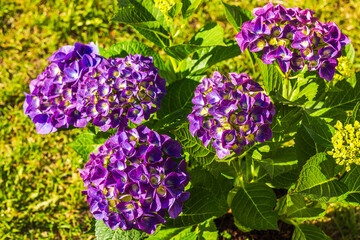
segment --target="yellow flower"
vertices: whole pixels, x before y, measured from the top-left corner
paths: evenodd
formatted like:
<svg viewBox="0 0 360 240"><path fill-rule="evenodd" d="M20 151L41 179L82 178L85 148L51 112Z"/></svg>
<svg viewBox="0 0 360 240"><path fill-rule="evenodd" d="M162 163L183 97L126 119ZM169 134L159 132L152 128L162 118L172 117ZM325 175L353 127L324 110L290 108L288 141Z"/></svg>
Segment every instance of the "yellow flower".
<svg viewBox="0 0 360 240"><path fill-rule="evenodd" d="M338 64L336 68L337 71L341 73L341 75L337 74L335 74L334 79L337 80L342 80L342 79L351 77L354 73L353 65L347 57L341 57L336 60L338 60Z"/></svg>
<svg viewBox="0 0 360 240"><path fill-rule="evenodd" d="M354 122L354 125L348 123L344 128L342 122L338 121L335 126L335 133L331 140L334 148L330 151L326 152L334 157L338 165L345 165L346 171L350 171L350 165L353 163L360 165L360 123L357 121Z"/></svg>
<svg viewBox="0 0 360 240"><path fill-rule="evenodd" d="M155 2L155 7L157 8L163 13L167 16L167 13L175 4L176 3L175 0L157 0L153 1Z"/></svg>

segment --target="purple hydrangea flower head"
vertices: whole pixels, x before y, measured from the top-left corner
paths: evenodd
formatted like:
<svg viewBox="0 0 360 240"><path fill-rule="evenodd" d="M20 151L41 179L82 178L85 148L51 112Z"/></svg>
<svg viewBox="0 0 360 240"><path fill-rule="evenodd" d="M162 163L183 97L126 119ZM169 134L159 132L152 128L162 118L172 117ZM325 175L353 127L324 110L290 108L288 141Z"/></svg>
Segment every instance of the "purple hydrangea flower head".
<svg viewBox="0 0 360 240"><path fill-rule="evenodd" d="M91 42L87 45L76 42L74 46L64 46L48 58L50 65L34 80L30 84L30 94L25 93L24 112L34 121L38 133L45 134L56 132L58 128L79 127L84 127L90 122L99 127L102 131L106 131L110 128L123 128L127 126L129 120L136 124L140 124L144 120L149 119L150 115L159 109L161 100L165 93L165 80L158 75L158 69L154 66L152 57L145 57L141 55L130 55L124 58L106 59L100 56L97 46Z"/></svg>
<svg viewBox="0 0 360 240"><path fill-rule="evenodd" d="M98 149L97 153L90 153L90 159L83 169L78 169L87 189L83 193L87 198L91 211L97 220L103 220L105 224L114 230L119 227L127 231L133 228L142 230L147 233L153 234L158 224L165 223L166 211L171 218L175 218L182 212L183 202L189 198L189 193L183 190L191 180L186 170L186 164L185 160L176 161L181 158L182 147L180 143L165 135L161 135L141 125L133 129L119 130Z"/></svg>
<svg viewBox="0 0 360 240"><path fill-rule="evenodd" d="M241 30L236 36L236 40L242 51L244 51L248 48L250 52L257 52L264 64L272 64L277 60L281 70L285 72L293 71L296 72L302 69L304 65L309 66L309 71L318 71L321 77L329 81L333 79L333 66L337 67L337 60L341 55L341 49L352 41L343 33L335 23L321 23L315 15L315 12L309 9L302 9L297 7L291 8L286 8L281 5L274 6L272 2L267 5L253 9L253 15L255 18L247 22L243 23ZM319 62L316 66L314 61Z"/></svg>
<svg viewBox="0 0 360 240"><path fill-rule="evenodd" d="M217 156L221 159L229 155L233 152L239 154L244 146L253 144L256 142L263 142L272 138L272 133L269 126L275 113L274 105L259 84L252 80L247 74L243 73L239 74L235 73L230 73L228 78L222 75L218 72L214 72L213 77L203 79L201 84L197 87L192 101L194 105L192 109L192 113L188 115L190 132L194 137L198 137L206 147L211 142L212 146L216 149ZM199 111L202 111L206 106L206 110L199 116Z"/></svg>

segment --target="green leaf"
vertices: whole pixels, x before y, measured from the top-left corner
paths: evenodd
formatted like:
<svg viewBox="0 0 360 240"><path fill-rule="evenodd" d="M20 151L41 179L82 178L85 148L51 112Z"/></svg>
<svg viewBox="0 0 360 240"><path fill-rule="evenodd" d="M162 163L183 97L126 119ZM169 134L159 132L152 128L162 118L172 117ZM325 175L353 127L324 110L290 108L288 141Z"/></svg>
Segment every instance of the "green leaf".
<svg viewBox="0 0 360 240"><path fill-rule="evenodd" d="M122 228L118 228L115 230L110 229L102 220L98 220L96 223L95 227L95 236L96 236L98 240L139 240L143 239L146 234L135 229L130 230L126 231L121 229Z"/></svg>
<svg viewBox="0 0 360 240"><path fill-rule="evenodd" d="M219 24L215 23L209 23L200 29L193 37L189 42L189 44L197 45L202 46L209 46L220 45L224 46L225 45L223 41L224 31L222 27Z"/></svg>
<svg viewBox="0 0 360 240"><path fill-rule="evenodd" d="M331 239L327 236L325 234L322 230L312 225L295 225L295 230L292 237L292 240L329 240Z"/></svg>
<svg viewBox="0 0 360 240"><path fill-rule="evenodd" d="M202 48L206 47L207 46L202 46L191 44L183 44L179 45L175 45L170 47L165 47L164 50L168 55L174 58L179 61L181 61L185 59L193 53Z"/></svg>
<svg viewBox="0 0 360 240"><path fill-rule="evenodd" d="M322 108L310 113L311 118L312 117L319 117L323 120L331 125L335 125L336 121L338 120L342 122L344 122L347 118L347 112L340 108ZM310 112L309 110L306 111Z"/></svg>
<svg viewBox="0 0 360 240"><path fill-rule="evenodd" d="M351 63L354 63L355 57L355 50L352 44L350 43L351 44L346 45L344 50L345 52L345 56L349 59Z"/></svg>
<svg viewBox="0 0 360 240"><path fill-rule="evenodd" d="M353 124L356 122L354 121L359 121L360 119L360 102L357 102L357 103L351 113L351 117L350 115L346 120L346 124Z"/></svg>
<svg viewBox="0 0 360 240"><path fill-rule="evenodd" d="M295 136L295 146L298 162L299 160L299 166L301 167L305 164L308 159L317 153L315 143L303 125L301 125L297 132Z"/></svg>
<svg viewBox="0 0 360 240"><path fill-rule="evenodd" d="M220 181L207 171L197 168L189 172L191 179L191 187L188 191L190 192L190 196L188 200L184 202L183 211L176 219L168 219L164 226L169 227L185 227L201 223L208 219L221 216L227 212L229 208L228 208L225 196L226 196L231 187L231 181L224 179Z"/></svg>
<svg viewBox="0 0 360 240"><path fill-rule="evenodd" d="M226 46L215 46L203 48L194 53L193 58L184 60L181 66L181 74L183 77L197 75L201 74L207 70L210 67L215 64L224 60L230 59L235 57L241 54L240 48L235 41L228 41Z"/></svg>
<svg viewBox="0 0 360 240"><path fill-rule="evenodd" d="M109 47L110 48L104 49L101 53L103 57L108 58L112 57L113 58L120 57L118 58L123 58L129 55L130 54L134 55L136 54L140 54L146 57L152 57L153 59L154 66L156 66L159 70L159 75L164 78L166 79L167 74L165 64L159 54L150 47L145 44L140 42L130 41L123 41L125 42L120 42Z"/></svg>
<svg viewBox="0 0 360 240"><path fill-rule="evenodd" d="M342 90L342 92L341 93L337 92L330 92L327 94L327 98L325 99L324 106L322 107L329 108L340 108L344 110L352 110L356 104L356 103L360 101L360 72L356 72L356 83L354 87L352 87L350 83L344 80L339 82L335 84L335 87Z"/></svg>
<svg viewBox="0 0 360 240"><path fill-rule="evenodd" d="M315 142L318 143L323 146L328 148L332 148L332 146L331 139L335 130L332 126L328 124L324 121L317 117L312 117L306 113L304 114L303 125L305 129L306 129L308 133Z"/></svg>
<svg viewBox="0 0 360 240"><path fill-rule="evenodd" d="M197 225L196 227L194 226L178 228L163 228L159 231L152 235L147 238L147 240L184 240L182 239L191 240L198 240L217 239L218 233L218 231L214 222L212 218L211 218Z"/></svg>
<svg viewBox="0 0 360 240"><path fill-rule="evenodd" d="M193 137L190 133L189 129L189 125L188 123L184 123L176 130L172 133L176 136L176 139L182 144L183 148L183 150L189 153L191 157L195 159L195 161L203 165L207 165L211 163L216 155L216 150L209 144L206 148L203 144L201 140L197 137Z"/></svg>
<svg viewBox="0 0 360 240"><path fill-rule="evenodd" d="M222 203L226 202L226 197L228 193L232 187L232 181L220 175L214 175L209 171L205 169L200 167L196 167L196 168L192 170L189 172L191 179L191 185L192 187L201 188L207 191L217 193L217 196L213 198L218 200L218 202ZM225 203L222 207L223 209L228 210L228 208Z"/></svg>
<svg viewBox="0 0 360 240"><path fill-rule="evenodd" d="M303 167L301 171L295 191L296 192L312 199L315 200L327 202L332 202L341 201L345 196L344 194L348 191L347 186L336 178L335 166L335 162L332 158L328 158L326 153L318 153L309 159Z"/></svg>
<svg viewBox="0 0 360 240"><path fill-rule="evenodd" d="M233 25L237 32L239 32L241 31L241 27L243 23L248 21L254 18L251 13L251 12L238 6L234 6L227 4L222 1L222 3L224 6L225 10L225 14L228 21Z"/></svg>
<svg viewBox="0 0 360 240"><path fill-rule="evenodd" d="M167 29L166 19L159 9L156 8L152 0L146 0L139 2L135 0L118 0L119 9L115 17L111 20L131 25L148 39L156 44L161 47L169 46L169 39Z"/></svg>
<svg viewBox="0 0 360 240"><path fill-rule="evenodd" d="M115 17L119 21L125 23L131 24L136 23L144 23L154 21L159 23L163 28L167 29L167 21L163 13L159 9L155 7L154 1L150 0L140 0L142 1L134 0L118 0L119 9Z"/></svg>
<svg viewBox="0 0 360 240"><path fill-rule="evenodd" d="M189 42L189 44L182 44L164 48L164 51L169 55L179 61L186 59L190 55L199 50L206 47L216 46L217 45L222 46L226 46L223 40L224 31L222 27L216 23L210 23L205 26L198 31Z"/></svg>
<svg viewBox="0 0 360 240"><path fill-rule="evenodd" d="M157 118L160 119L146 124L153 130L163 132L168 131L172 131L179 127L183 122L188 122L187 117L191 112L193 105L191 101L194 95L195 88L199 83L189 79L184 79L175 82L169 85L167 89L167 93L162 100L161 104L161 108L157 112Z"/></svg>
<svg viewBox="0 0 360 240"><path fill-rule="evenodd" d="M180 2L176 2L167 13L168 16L172 18L173 18L181 11L182 7L182 3Z"/></svg>
<svg viewBox="0 0 360 240"><path fill-rule="evenodd" d="M352 167L351 171L346 173L344 177L344 178L341 179L341 183L342 181L347 186L349 190L348 195L344 201L353 205L355 205L359 206L360 204L360 167L358 166L352 166Z"/></svg>
<svg viewBox="0 0 360 240"><path fill-rule="evenodd" d="M68 144L68 146L74 150L85 160L89 158L90 153L96 150L100 146L105 143L107 139L111 136L112 132L101 132L97 134L94 133L90 131L86 131L81 133L76 137L74 141Z"/></svg>
<svg viewBox="0 0 360 240"><path fill-rule="evenodd" d="M269 152L271 153L264 156L263 156L262 160L258 161L264 169L268 172L270 177L273 178L277 176L286 172L288 172L296 168L298 162L296 154L295 149L294 147L284 147L286 148L282 148L278 151L274 152Z"/></svg>
<svg viewBox="0 0 360 240"><path fill-rule="evenodd" d="M264 176L257 181L265 183L267 184L274 188L288 189L289 188L296 183L297 180L299 175L299 170L297 169L293 169L293 170L281 174L272 179L270 176L265 176L261 175L259 176Z"/></svg>
<svg viewBox="0 0 360 240"><path fill-rule="evenodd" d="M217 228L213 219L210 219L198 225L197 229L198 233L198 238L199 240L203 240L214 239L214 240L218 238L218 232Z"/></svg>
<svg viewBox="0 0 360 240"><path fill-rule="evenodd" d="M299 90L299 92L295 94L292 95L289 100L292 101L296 101L300 99L305 96L308 101L312 101L315 97L318 91L318 89L319 85L315 82L310 82L312 83L307 84L303 89Z"/></svg>
<svg viewBox="0 0 360 240"><path fill-rule="evenodd" d="M277 221L277 213L273 209L276 203L276 198L275 194L272 189L268 187L264 184L258 183L251 183L249 184L245 184L244 187L239 189L232 201L231 206L232 212L235 218L242 226L258 230L270 230L268 229L278 230Z"/></svg>
<svg viewBox="0 0 360 240"><path fill-rule="evenodd" d="M152 29L145 26L143 25L145 24L139 24L139 26L136 24L132 24L132 28L133 27L148 40L154 43L158 46L162 48L169 46L169 39L162 29L161 29L158 31L155 30L157 29ZM154 22L150 22L148 24L150 25Z"/></svg>
<svg viewBox="0 0 360 240"><path fill-rule="evenodd" d="M182 14L184 19L186 19L188 18L194 13L201 1L202 0L182 0Z"/></svg>
<svg viewBox="0 0 360 240"><path fill-rule="evenodd" d="M283 76L279 71L276 66L277 63L266 65L268 64L263 63L261 58L260 58L255 54L253 54L259 67L260 73L263 79L263 83L267 92L270 93L273 91L280 91L281 87L283 83Z"/></svg>
<svg viewBox="0 0 360 240"><path fill-rule="evenodd" d="M173 112L158 120L153 119L145 123L146 126L153 130L158 132L160 134L167 134L171 133L180 127L183 123L188 121L187 118L188 114L185 112L181 110L177 110Z"/></svg>
<svg viewBox="0 0 360 240"><path fill-rule="evenodd" d="M199 83L189 79L183 79L173 83L167 87L167 93L162 100L161 104L161 108L157 112L157 117L162 118L171 113L175 111L183 111L186 115L190 114L193 106L192 101L193 96L194 98L194 92Z"/></svg>
<svg viewBox="0 0 360 240"><path fill-rule="evenodd" d="M215 176L223 176L228 179L235 179L237 175L233 167L230 167L230 165L228 163L224 162L213 161L213 162L205 167Z"/></svg>
<svg viewBox="0 0 360 240"><path fill-rule="evenodd" d="M287 105L279 103L275 103L275 109L276 109L274 118L272 123L270 127L271 127L273 133L273 137L279 142L283 139L285 134L296 132L298 128L298 123L300 122L303 115L303 110L299 107L294 107Z"/></svg>
<svg viewBox="0 0 360 240"><path fill-rule="evenodd" d="M305 198L300 195L296 194L294 195L286 195L282 197L279 201L279 204L281 201L285 205L283 209L281 214L279 211L279 215L285 215L287 219L288 218L299 220L305 220L316 219L325 215L326 213L326 207L327 207L325 203L320 203L314 202L306 203Z"/></svg>
<svg viewBox="0 0 360 240"><path fill-rule="evenodd" d="M158 232L153 235L149 236L150 237L146 239L148 240L180 240L184 239L191 240L196 240L197 238L197 234L191 229L193 229L192 225L191 227L183 228L174 228L162 229Z"/></svg>

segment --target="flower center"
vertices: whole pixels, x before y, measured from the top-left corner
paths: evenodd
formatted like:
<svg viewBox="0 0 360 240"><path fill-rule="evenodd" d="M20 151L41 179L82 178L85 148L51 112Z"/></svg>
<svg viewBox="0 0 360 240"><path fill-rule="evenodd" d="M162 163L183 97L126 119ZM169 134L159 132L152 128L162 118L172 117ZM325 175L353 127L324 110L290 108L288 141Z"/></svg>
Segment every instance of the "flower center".
<svg viewBox="0 0 360 240"><path fill-rule="evenodd" d="M245 116L241 115L239 116L237 117L239 118L237 118L240 123L243 123L245 120Z"/></svg>
<svg viewBox="0 0 360 240"><path fill-rule="evenodd" d="M131 203L130 203L126 205L126 208L129 210L134 210L135 208L133 204Z"/></svg>
<svg viewBox="0 0 360 240"><path fill-rule="evenodd" d="M290 32L286 34L286 38L290 40L292 40L294 36L295 35L291 32Z"/></svg>
<svg viewBox="0 0 360 240"><path fill-rule="evenodd" d="M242 126L242 130L245 132L247 132L250 128L249 124L246 124Z"/></svg>
<svg viewBox="0 0 360 240"><path fill-rule="evenodd" d="M156 185L158 184L158 179L154 176L153 175L150 179L151 184Z"/></svg>
<svg viewBox="0 0 360 240"><path fill-rule="evenodd" d="M166 190L164 186L162 185L160 185L156 190L157 193L163 196L166 194Z"/></svg>
<svg viewBox="0 0 360 240"><path fill-rule="evenodd" d="M304 51L304 55L305 55L307 56L311 54L311 50L308 48Z"/></svg>
<svg viewBox="0 0 360 240"><path fill-rule="evenodd" d="M133 111L133 114L138 114L139 112L139 110L137 109L133 109L132 113Z"/></svg>
<svg viewBox="0 0 360 240"><path fill-rule="evenodd" d="M117 71L114 71L113 74L114 77L117 77L121 74Z"/></svg>
<svg viewBox="0 0 360 240"><path fill-rule="evenodd" d="M266 44L264 40L260 40L257 42L257 46L259 49L263 49L264 48Z"/></svg>
<svg viewBox="0 0 360 240"><path fill-rule="evenodd" d="M228 142L232 141L234 139L234 135L233 134L229 134L225 136L225 140Z"/></svg>
<svg viewBox="0 0 360 240"><path fill-rule="evenodd" d="M250 142L254 141L254 137L255 139L254 134L250 134L245 138L247 138L249 142Z"/></svg>
<svg viewBox="0 0 360 240"><path fill-rule="evenodd" d="M329 57L331 53L331 51L327 49L327 50L324 51L323 54L325 57Z"/></svg>

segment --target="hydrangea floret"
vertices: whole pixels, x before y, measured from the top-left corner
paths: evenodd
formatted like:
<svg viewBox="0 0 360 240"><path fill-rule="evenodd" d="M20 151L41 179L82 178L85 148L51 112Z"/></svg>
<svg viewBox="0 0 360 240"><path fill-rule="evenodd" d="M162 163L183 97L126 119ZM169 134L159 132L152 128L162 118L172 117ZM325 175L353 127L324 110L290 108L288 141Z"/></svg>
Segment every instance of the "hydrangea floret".
<svg viewBox="0 0 360 240"><path fill-rule="evenodd" d="M341 55L342 47L350 43L350 39L344 34L340 30L336 23L322 23L314 16L315 12L308 9L304 10L298 7L286 8L281 5L274 6L272 2L263 7L255 8L253 12L254 19L244 23L241 31L237 34L236 39L242 51L249 47L250 52L258 52L262 53L262 61L266 64L271 64L278 61L280 67L283 72L289 72L291 68L295 72L301 70L306 64L309 71L318 71L321 77L329 81L333 79L335 73L335 69L338 64L337 60Z"/></svg>
<svg viewBox="0 0 360 240"><path fill-rule="evenodd" d="M346 124L345 126L338 120L335 126L335 133L331 140L333 145L333 149L327 153L335 158L337 164L341 165L345 165L347 171L351 171L351 164L360 165L360 123L356 120L353 125L351 124Z"/></svg>
<svg viewBox="0 0 360 240"><path fill-rule="evenodd" d="M128 56L124 58L106 59L99 55L98 47L92 43L86 45L76 42L74 46L64 46L48 58L50 65L34 80L30 84L30 94L25 93L24 111L35 124L38 133L45 134L56 132L58 128L85 127L90 120L94 125L100 127L101 131L106 131L110 128L123 128L127 126L129 120L137 124L141 123L143 119L147 120L160 106L160 102L165 93L165 80L158 75L158 69L154 66L152 57L147 57L137 54Z"/></svg>
<svg viewBox="0 0 360 240"><path fill-rule="evenodd" d="M83 191L86 196L92 213L97 220L103 220L105 224L114 230L119 227L125 230L129 230L133 228L140 229L147 233L151 234L155 231L157 224L164 223L166 211L171 218L175 218L182 212L183 202L189 198L189 193L184 191L185 186L189 183L191 177L185 172L186 164L184 158L178 165L175 159L181 158L182 147L180 143L165 135L161 135L141 125L136 128L120 131L107 140L105 144L100 147L97 153L91 153L90 158L84 169L79 170L87 190Z"/></svg>
<svg viewBox="0 0 360 240"><path fill-rule="evenodd" d="M212 140L212 145L216 150L217 156L221 159L233 152L239 154L244 146L248 145L252 145L256 142L264 142L272 138L272 132L268 124L272 122L275 111L274 106L269 97L263 91L259 84L254 81L245 73L238 74L233 72L229 74L230 79L222 75L218 72L215 72L211 78L203 78L202 82L196 89L192 103L194 104L192 112L188 117L190 124L190 135L199 137L206 147Z"/></svg>

